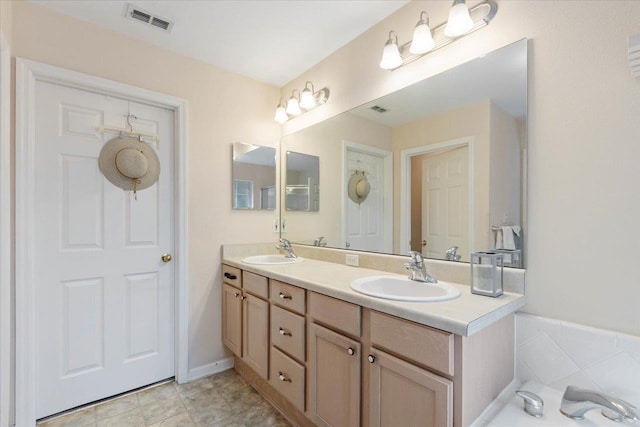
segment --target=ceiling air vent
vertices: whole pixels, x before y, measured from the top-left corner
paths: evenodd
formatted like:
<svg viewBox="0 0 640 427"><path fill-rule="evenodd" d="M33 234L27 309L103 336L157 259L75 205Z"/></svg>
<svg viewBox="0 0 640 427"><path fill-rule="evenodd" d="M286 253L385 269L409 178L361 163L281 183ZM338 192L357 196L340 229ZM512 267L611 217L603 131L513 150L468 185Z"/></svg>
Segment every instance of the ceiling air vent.
<svg viewBox="0 0 640 427"><path fill-rule="evenodd" d="M128 3L125 12L125 17L128 19L134 20L165 31L170 32L174 24L171 22L163 18L161 18L148 11L135 6L131 3Z"/></svg>
<svg viewBox="0 0 640 427"><path fill-rule="evenodd" d="M387 109L384 108L377 105L374 106L369 109L371 109L379 113L383 113L387 112Z"/></svg>

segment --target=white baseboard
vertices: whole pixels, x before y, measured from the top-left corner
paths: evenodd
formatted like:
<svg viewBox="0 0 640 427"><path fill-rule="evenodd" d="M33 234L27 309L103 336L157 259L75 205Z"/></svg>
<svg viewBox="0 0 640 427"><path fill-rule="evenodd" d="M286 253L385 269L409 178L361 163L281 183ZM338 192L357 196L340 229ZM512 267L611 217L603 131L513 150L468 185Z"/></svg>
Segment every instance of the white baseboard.
<svg viewBox="0 0 640 427"><path fill-rule="evenodd" d="M189 369L186 382L194 381L195 380L231 369L234 365L234 361L232 357L230 357L208 364L204 365L191 369Z"/></svg>

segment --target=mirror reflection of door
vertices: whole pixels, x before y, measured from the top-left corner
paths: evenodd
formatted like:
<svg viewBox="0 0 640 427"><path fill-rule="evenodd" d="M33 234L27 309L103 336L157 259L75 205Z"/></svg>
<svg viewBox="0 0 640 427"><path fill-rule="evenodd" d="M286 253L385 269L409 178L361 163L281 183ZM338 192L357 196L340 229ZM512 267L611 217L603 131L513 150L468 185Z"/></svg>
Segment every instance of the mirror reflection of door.
<svg viewBox="0 0 640 427"><path fill-rule="evenodd" d="M412 191L411 204L411 249L421 252L428 258L445 259L446 250L454 246L459 246L458 252L466 262L470 251L469 242L469 185L468 146L414 156L411 160L412 179L411 186Z"/></svg>
<svg viewBox="0 0 640 427"><path fill-rule="evenodd" d="M392 208L391 204L392 200L391 186L388 181L390 181L392 152L349 142L345 142L345 159L344 196L345 210L344 227L345 247L350 249L377 252L392 252ZM347 185L352 174L357 171L363 171L370 185L370 191L366 199L358 205L347 196Z"/></svg>

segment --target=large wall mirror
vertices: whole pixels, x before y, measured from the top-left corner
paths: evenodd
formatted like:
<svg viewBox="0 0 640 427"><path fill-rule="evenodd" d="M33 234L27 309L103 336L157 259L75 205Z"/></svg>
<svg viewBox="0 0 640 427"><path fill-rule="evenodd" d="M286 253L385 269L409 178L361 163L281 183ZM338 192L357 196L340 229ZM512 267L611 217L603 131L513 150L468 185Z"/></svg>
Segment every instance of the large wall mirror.
<svg viewBox="0 0 640 427"><path fill-rule="evenodd" d="M232 209L249 210L276 210L276 148L237 142L233 146Z"/></svg>
<svg viewBox="0 0 640 427"><path fill-rule="evenodd" d="M491 53L283 138L281 153L296 152L319 158L319 210L307 215L282 209L285 237L295 243L313 244L320 240L329 247L400 254L416 249L429 258L469 262L470 252L493 250L505 252L505 265L524 268L526 232L527 96L527 40L521 40ZM354 175L359 179L366 176L366 199L349 197L349 182L354 182Z"/></svg>

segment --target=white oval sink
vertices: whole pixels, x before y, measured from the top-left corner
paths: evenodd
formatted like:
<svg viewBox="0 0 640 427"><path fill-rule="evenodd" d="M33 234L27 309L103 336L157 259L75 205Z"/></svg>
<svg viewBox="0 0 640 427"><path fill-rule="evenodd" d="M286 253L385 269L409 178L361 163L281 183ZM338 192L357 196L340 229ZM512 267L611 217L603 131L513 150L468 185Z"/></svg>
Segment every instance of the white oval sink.
<svg viewBox="0 0 640 427"><path fill-rule="evenodd" d="M299 257L297 258L288 258L283 255L255 255L257 256L252 256L242 259L242 262L247 264L268 265L277 265L299 263L305 260Z"/></svg>
<svg viewBox="0 0 640 427"><path fill-rule="evenodd" d="M351 282L350 286L354 290L363 294L374 297L392 300L419 302L428 302L449 300L454 299L460 296L461 292L458 288L451 284L445 282L429 283L414 281L402 276L373 276L357 279Z"/></svg>

